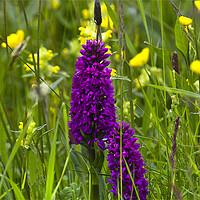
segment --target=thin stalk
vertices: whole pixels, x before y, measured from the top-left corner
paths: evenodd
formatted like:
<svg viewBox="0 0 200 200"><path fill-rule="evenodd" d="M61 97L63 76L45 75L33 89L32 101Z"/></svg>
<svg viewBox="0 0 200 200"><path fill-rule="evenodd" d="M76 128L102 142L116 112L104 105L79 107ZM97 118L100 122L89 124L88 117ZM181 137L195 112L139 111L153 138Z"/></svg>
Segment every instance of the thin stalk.
<svg viewBox="0 0 200 200"><path fill-rule="evenodd" d="M160 15L161 27L162 43L162 51L163 67L163 76L164 88L165 86L165 79L166 81L165 77L166 73L165 65L165 61L164 46L164 36L163 19L163 9L162 0L160 0ZM164 91L164 102L165 118L165 127L167 127L167 113L166 96L166 91ZM170 182L170 176L169 169L167 171L168 175L168 179ZM159 151L160 149L160 136L158 135L159 139L158 137L159 143ZM168 144L166 141L166 151L168 151ZM159 159L161 162L161 152L159 155ZM168 190L168 194L170 194L170 187ZM160 165L160 169L162 173L162 168ZM168 195L168 199L170 198Z"/></svg>
<svg viewBox="0 0 200 200"><path fill-rule="evenodd" d="M6 0L3 1L3 5L4 19L4 23L5 37L5 41L7 45L7 24L6 9ZM6 44L6 49L8 61L9 64L9 58L8 47Z"/></svg>
<svg viewBox="0 0 200 200"><path fill-rule="evenodd" d="M40 37L40 25L41 9L41 0L39 1L38 14L38 23L37 40L37 75L38 73L37 80L38 90L37 90L39 98L41 97L40 88L40 81L39 77L40 75L39 60L40 62L39 55L39 51L40 39L39 41ZM39 100L38 105L38 124L41 125L42 123L41 114L42 116L41 110L42 112L42 104ZM43 145L43 137L40 138L40 142L41 150L42 158L44 158ZM41 131L40 129L40 133L41 135Z"/></svg>
<svg viewBox="0 0 200 200"><path fill-rule="evenodd" d="M32 42L32 38L30 29L27 16L26 13L24 4L23 0L21 0L21 3L24 16L27 28L30 38L30 42L31 52L33 60L34 69L36 72L36 63L34 55L33 45Z"/></svg>

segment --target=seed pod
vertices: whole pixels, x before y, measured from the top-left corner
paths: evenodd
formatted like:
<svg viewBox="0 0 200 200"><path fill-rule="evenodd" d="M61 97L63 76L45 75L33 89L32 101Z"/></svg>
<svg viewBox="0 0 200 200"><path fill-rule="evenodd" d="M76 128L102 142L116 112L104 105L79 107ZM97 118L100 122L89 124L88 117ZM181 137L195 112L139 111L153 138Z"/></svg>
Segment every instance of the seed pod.
<svg viewBox="0 0 200 200"><path fill-rule="evenodd" d="M178 74L180 74L180 70L178 58L178 53L174 51L172 55L171 61L172 67Z"/></svg>
<svg viewBox="0 0 200 200"><path fill-rule="evenodd" d="M94 7L94 20L96 24L97 25L101 25L102 21L101 10L101 8L99 0L95 0Z"/></svg>

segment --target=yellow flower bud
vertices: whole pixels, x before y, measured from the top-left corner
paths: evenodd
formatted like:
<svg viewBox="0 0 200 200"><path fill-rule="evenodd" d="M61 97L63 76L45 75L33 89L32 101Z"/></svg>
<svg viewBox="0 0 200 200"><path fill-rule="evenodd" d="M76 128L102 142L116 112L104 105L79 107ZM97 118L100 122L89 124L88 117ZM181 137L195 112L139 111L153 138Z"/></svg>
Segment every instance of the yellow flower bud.
<svg viewBox="0 0 200 200"><path fill-rule="evenodd" d="M149 48L144 48L143 50L129 61L130 66L133 67L138 67L142 66L148 62L149 56Z"/></svg>
<svg viewBox="0 0 200 200"><path fill-rule="evenodd" d="M180 24L183 26L187 26L191 24L192 24L192 19L187 17L181 16L180 15L179 20Z"/></svg>

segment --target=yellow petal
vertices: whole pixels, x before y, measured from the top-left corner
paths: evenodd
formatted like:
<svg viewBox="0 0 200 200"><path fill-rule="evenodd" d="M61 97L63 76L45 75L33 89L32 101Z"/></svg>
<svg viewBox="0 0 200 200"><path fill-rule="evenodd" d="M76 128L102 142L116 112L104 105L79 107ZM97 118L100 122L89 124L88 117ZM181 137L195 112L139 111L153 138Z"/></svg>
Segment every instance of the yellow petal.
<svg viewBox="0 0 200 200"><path fill-rule="evenodd" d="M18 43L20 44L24 39L24 31L22 30L18 30L16 34L17 34L18 38Z"/></svg>
<svg viewBox="0 0 200 200"><path fill-rule="evenodd" d="M58 73L60 69L60 67L58 66L54 66L53 71L54 73Z"/></svg>
<svg viewBox="0 0 200 200"><path fill-rule="evenodd" d="M111 77L114 76L116 76L116 70L114 69L112 69L111 73Z"/></svg>
<svg viewBox="0 0 200 200"><path fill-rule="evenodd" d="M112 38L112 30L108 30L107 32L106 30L105 37L108 38Z"/></svg>
<svg viewBox="0 0 200 200"><path fill-rule="evenodd" d="M196 60L194 61L190 64L190 68L192 71L197 73L200 74L200 60Z"/></svg>
<svg viewBox="0 0 200 200"><path fill-rule="evenodd" d="M194 2L197 9L200 10L200 1L196 1Z"/></svg>
<svg viewBox="0 0 200 200"><path fill-rule="evenodd" d="M80 31L80 35L84 35L85 33L85 28L83 27L79 27L78 30Z"/></svg>
<svg viewBox="0 0 200 200"><path fill-rule="evenodd" d="M148 62L149 56L149 48L144 48L143 50L129 61L130 66L133 67L138 67L142 66Z"/></svg>
<svg viewBox="0 0 200 200"><path fill-rule="evenodd" d="M108 49L109 50L105 53L108 54L112 54L111 49L112 48L108 45L107 45L104 47Z"/></svg>
<svg viewBox="0 0 200 200"><path fill-rule="evenodd" d="M18 127L20 130L23 129L23 122L19 122L19 126Z"/></svg>
<svg viewBox="0 0 200 200"><path fill-rule="evenodd" d="M187 17L181 16L180 15L179 20L180 24L184 26L188 26L188 25L192 24L192 19Z"/></svg>

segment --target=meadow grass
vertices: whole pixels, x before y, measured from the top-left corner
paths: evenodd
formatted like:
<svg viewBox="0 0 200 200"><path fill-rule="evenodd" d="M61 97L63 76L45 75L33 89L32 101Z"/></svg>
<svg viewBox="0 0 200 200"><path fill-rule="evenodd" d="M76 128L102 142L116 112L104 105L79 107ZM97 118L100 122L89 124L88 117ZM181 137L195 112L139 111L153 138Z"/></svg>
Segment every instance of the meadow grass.
<svg viewBox="0 0 200 200"><path fill-rule="evenodd" d="M69 145L69 129L68 125L71 96L72 80L75 70L75 64L81 48L79 39L80 34L79 27L93 19L93 0L65 0L11 1L1 0L0 5L0 31L1 43L6 42L7 36L20 30L24 31L25 36L22 51L13 52L13 47L0 48L0 155L0 199L75 199L92 199L93 191L91 183L94 173L99 185L99 199L123 199L118 190L118 196L113 197L111 184L106 180L111 176L108 168L107 151L101 154L101 171L92 170L88 161L87 150L83 145ZM199 60L199 38L200 12L195 6L193 1L186 1L174 0L173 2L182 14L193 19L192 27L188 28L189 32L182 26L172 4L167 0L145 0L115 1L104 0L100 2L107 8L107 15L111 18L114 25L112 32L112 38L107 38L105 44L110 46L112 51L110 68L116 69L118 76L112 77L115 94L115 101L117 120L130 123L141 146L140 151L144 160L149 193L147 199L152 200L181 199L196 200L200 199L200 187L199 126L200 122L199 103L199 75L190 69L191 63L195 60ZM131 67L129 61L145 47L149 47L150 51L149 61L141 67ZM171 58L174 51L178 52L178 62L176 59L175 66L179 65L180 75L172 67ZM174 134L176 120L180 116L177 135L175 145ZM102 33L112 28L110 23L107 29L102 28ZM123 181L119 181L119 186L122 190ZM19 127L19 122L23 122L23 127ZM130 175L130 170L126 162L127 169ZM132 176L132 181L134 189L134 181Z"/></svg>

